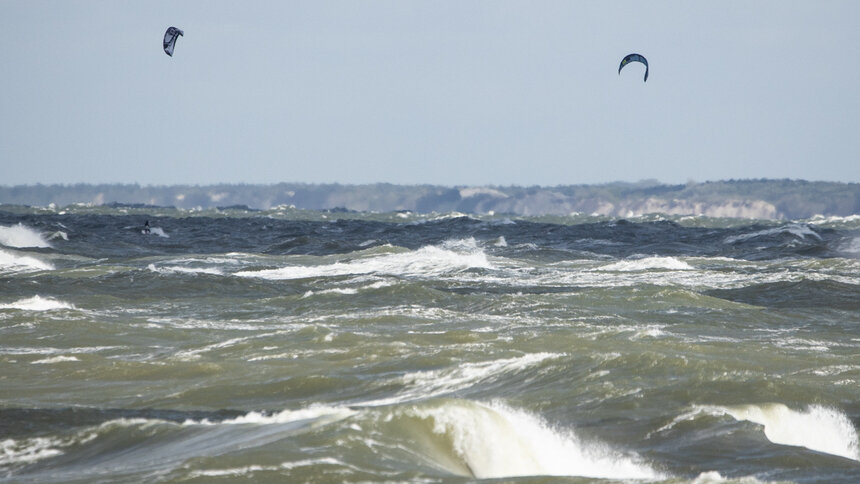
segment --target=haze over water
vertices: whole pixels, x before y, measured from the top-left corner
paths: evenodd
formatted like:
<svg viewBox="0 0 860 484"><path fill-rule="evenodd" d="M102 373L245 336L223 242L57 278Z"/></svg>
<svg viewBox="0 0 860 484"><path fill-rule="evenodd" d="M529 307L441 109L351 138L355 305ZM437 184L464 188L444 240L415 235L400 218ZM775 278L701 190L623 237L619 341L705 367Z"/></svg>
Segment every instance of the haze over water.
<svg viewBox="0 0 860 484"><path fill-rule="evenodd" d="M520 217L398 213L334 213L290 209L203 211L72 206L60 210L5 206L0 209L0 480L15 482L462 482L498 478L508 482L855 482L860 480L860 217L820 218L790 222L688 217Z"/></svg>

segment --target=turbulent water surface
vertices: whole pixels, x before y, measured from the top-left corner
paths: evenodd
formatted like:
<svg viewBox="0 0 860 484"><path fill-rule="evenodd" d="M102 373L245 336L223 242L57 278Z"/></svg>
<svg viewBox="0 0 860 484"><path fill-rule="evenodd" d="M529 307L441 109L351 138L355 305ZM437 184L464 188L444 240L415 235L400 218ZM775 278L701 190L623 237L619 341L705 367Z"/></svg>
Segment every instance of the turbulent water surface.
<svg viewBox="0 0 860 484"><path fill-rule="evenodd" d="M19 482L460 482L488 479L523 482L586 482L598 480L634 482L859 482L860 472L860 217L788 222L689 218L531 217L306 212L293 209L198 211L113 206L54 209L5 206L0 207L0 480ZM147 219L152 232L141 233Z"/></svg>

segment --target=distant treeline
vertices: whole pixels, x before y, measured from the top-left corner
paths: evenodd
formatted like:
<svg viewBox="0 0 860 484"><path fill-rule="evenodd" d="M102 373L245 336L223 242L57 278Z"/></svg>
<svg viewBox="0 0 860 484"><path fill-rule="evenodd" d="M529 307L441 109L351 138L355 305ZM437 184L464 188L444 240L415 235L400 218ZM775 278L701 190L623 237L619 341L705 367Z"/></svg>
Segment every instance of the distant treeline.
<svg viewBox="0 0 860 484"><path fill-rule="evenodd" d="M264 185L241 184L150 186L115 184L101 184L0 186L0 204L39 206L65 206L78 203L100 205L121 204L186 208L246 207L250 209L267 209L283 205L306 209L335 209L384 212L403 210L419 212L507 213L518 215L563 215L573 213L599 214L624 217L652 213L774 219L801 219L817 215L838 216L860 214L860 184L793 180L757 179L668 185L653 181L545 187L495 186L456 186L374 184L356 185L283 183Z"/></svg>

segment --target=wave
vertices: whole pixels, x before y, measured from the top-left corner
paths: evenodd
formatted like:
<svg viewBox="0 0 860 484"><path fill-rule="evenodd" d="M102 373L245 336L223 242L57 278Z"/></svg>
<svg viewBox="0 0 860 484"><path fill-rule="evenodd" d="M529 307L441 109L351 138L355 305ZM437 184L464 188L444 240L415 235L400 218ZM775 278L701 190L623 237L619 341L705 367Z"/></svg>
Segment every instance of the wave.
<svg viewBox="0 0 860 484"><path fill-rule="evenodd" d="M47 240L36 230L20 223L12 226L0 226L0 245L16 248L50 248L51 246Z"/></svg>
<svg viewBox="0 0 860 484"><path fill-rule="evenodd" d="M803 447L820 452L844 457L860 461L860 446L856 430L848 417L843 413L836 409L819 405L811 405L802 411L793 410L782 404L772 403L759 405L747 405L723 407L724 411L737 420L749 421L763 426L765 435L773 443Z"/></svg>
<svg viewBox="0 0 860 484"><path fill-rule="evenodd" d="M860 288L855 279L819 276L821 280L810 280L815 274L804 274L802 279L794 281L790 273L776 275L780 278L775 282L768 282L726 289L712 289L705 291L706 295L740 303L764 307L787 308L822 308L844 310L860 310Z"/></svg>
<svg viewBox="0 0 860 484"><path fill-rule="evenodd" d="M45 270L53 270L54 266L37 258L29 256L21 255L11 252L0 250L0 272L25 272Z"/></svg>
<svg viewBox="0 0 860 484"><path fill-rule="evenodd" d="M314 406L270 414L251 412L221 420L199 419L176 420L172 413L124 411L125 416L83 426L65 436L0 441L0 468L11 470L45 459L63 456L59 462L73 463L97 451L101 457L86 472L99 475L120 465L129 472L168 472L193 459L271 445L308 434L333 433L344 436L337 444L354 450L279 463L188 470L198 477L235 476L307 466L332 466L356 470L358 463L347 455L362 455L359 449L370 448L379 457L376 464L361 461L361 465L408 468L417 460L446 474L480 479L525 476L573 476L616 479L658 479L664 476L635 454L619 450L595 439L581 439L573 430L554 427L535 414L497 402L485 403L454 399L441 399L418 404L358 409L340 406ZM78 466L66 470L53 466L51 475L60 479L66 471L81 478Z"/></svg>
<svg viewBox="0 0 860 484"><path fill-rule="evenodd" d="M669 429L678 423L704 415L716 417L726 415L740 421L747 421L762 426L766 438L772 443L802 447L819 452L860 461L860 445L857 432L850 420L844 413L835 408L819 405L810 405L804 410L794 410L781 403L767 403L730 406L703 406L695 407L689 412L678 417L669 424L658 430L658 432Z"/></svg>
<svg viewBox="0 0 860 484"><path fill-rule="evenodd" d="M713 471L708 471L700 473L695 479L691 480L691 484L724 484L728 483L747 484L762 484L767 481L762 481L753 476L748 476L737 478L729 478L722 476L719 472Z"/></svg>
<svg viewBox="0 0 860 484"><path fill-rule="evenodd" d="M150 271L162 274L200 274L219 275L223 275L222 271L216 268L201 268L178 266L164 266L158 267L153 264L149 264L147 267Z"/></svg>
<svg viewBox="0 0 860 484"><path fill-rule="evenodd" d="M357 411L344 407L336 407L321 405L313 405L309 407L297 410L286 410L273 414L268 414L254 411L229 419L214 422L207 419L199 420L187 420L181 424L185 426L194 425L237 425L252 424L257 425L280 424L303 422L313 422L315 426L323 425L345 419L355 415Z"/></svg>
<svg viewBox="0 0 860 484"><path fill-rule="evenodd" d="M847 216L829 216L817 215L807 220L809 223L820 224L852 224L860 221L860 214L854 214Z"/></svg>
<svg viewBox="0 0 860 484"><path fill-rule="evenodd" d="M479 383L488 381L538 365L547 360L561 358L565 354L549 353L535 353L519 357L472 363L466 363L453 368L408 373L398 378L397 383L406 386L406 390L399 394L389 398L361 403L365 406L387 405L447 395L473 386Z"/></svg>
<svg viewBox="0 0 860 484"><path fill-rule="evenodd" d="M200 477L226 477L224 476L238 477L256 473L269 471L271 472L295 469L297 468L322 465L331 466L350 467L347 463L334 458L325 457L317 459L306 459L290 462L284 462L276 466L268 465L270 466L252 465L243 467L216 469L197 471L193 471L188 475L189 479L194 479Z"/></svg>
<svg viewBox="0 0 860 484"><path fill-rule="evenodd" d="M333 277L349 275L370 274L405 276L434 276L476 268L489 269L493 267L484 252L478 248L474 238L461 241L447 242L441 246L426 246L413 251L372 256L346 262L338 262L326 265L297 266L251 271L240 271L233 274L240 277L253 277L274 280L299 279L322 277Z"/></svg>
<svg viewBox="0 0 860 484"><path fill-rule="evenodd" d="M301 298L307 298L318 295L332 294L347 295L354 295L360 292L370 290L379 289L387 287L391 287L394 283L383 281L376 281L376 282L358 287L339 287L315 291L311 290L306 291Z"/></svg>
<svg viewBox="0 0 860 484"><path fill-rule="evenodd" d="M860 257L860 237L854 237L850 239L845 241L838 249L842 253L849 255L853 257Z"/></svg>
<svg viewBox="0 0 860 484"><path fill-rule="evenodd" d="M674 257L647 257L641 259L625 260L602 266L592 270L603 271L632 272L650 270L693 270L694 268L687 263Z"/></svg>
<svg viewBox="0 0 860 484"><path fill-rule="evenodd" d="M0 309L15 309L29 311L46 311L62 309L76 309L72 304L62 301L49 298L43 298L37 295L30 298L22 299L9 304L0 304Z"/></svg>
<svg viewBox="0 0 860 484"><path fill-rule="evenodd" d="M581 440L572 430L555 428L536 415L496 402L486 404L463 400L444 400L434 403L397 409L391 418L407 420L398 423L412 433L412 440L422 444L424 454L446 470L455 474L482 479L528 476L572 476L615 479L658 479L664 477L636 456L620 452L601 442Z"/></svg>
<svg viewBox="0 0 860 484"><path fill-rule="evenodd" d="M81 361L77 357L71 356L57 356L55 357L48 358L37 360L30 363L33 364L52 364L68 362L76 362Z"/></svg>
<svg viewBox="0 0 860 484"><path fill-rule="evenodd" d="M799 239L805 239L809 237L819 240L823 240L821 236L807 225L803 224L790 224L784 226L768 229L727 237L723 240L725 244L732 244L743 241L776 235L789 234Z"/></svg>
<svg viewBox="0 0 860 484"><path fill-rule="evenodd" d="M63 453L58 448L63 442L57 439L38 437L17 440L11 438L0 441L0 469L15 464L27 464L58 455Z"/></svg>
<svg viewBox="0 0 860 484"><path fill-rule="evenodd" d="M253 412L218 421L187 419L183 422L175 420L175 415L182 412L123 410L104 414L126 414L120 417L84 426L65 436L43 437L0 441L0 470L11 470L40 460L62 456L68 462L77 462L81 452L89 458L94 452L100 456L86 472L96 475L112 472L121 467L130 472L147 470L175 468L189 459L207 455L218 455L238 449L265 446L294 434L308 431L347 418L357 412L344 407L310 407L292 411L288 410L271 415ZM51 476L53 481L63 481L62 472L70 472L80 478L80 469L61 470Z"/></svg>

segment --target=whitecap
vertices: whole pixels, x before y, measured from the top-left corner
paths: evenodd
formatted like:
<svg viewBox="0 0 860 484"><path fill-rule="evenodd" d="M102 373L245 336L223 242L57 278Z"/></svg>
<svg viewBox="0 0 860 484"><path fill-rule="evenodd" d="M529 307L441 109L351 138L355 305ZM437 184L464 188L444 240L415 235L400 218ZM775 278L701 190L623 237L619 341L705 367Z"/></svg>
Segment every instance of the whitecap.
<svg viewBox="0 0 860 484"><path fill-rule="evenodd" d="M801 411L791 409L780 403L771 404L730 406L724 408L727 413L737 420L749 421L763 426L765 435L770 441L777 444L799 446L820 452L860 461L860 447L857 432L850 420L845 414L835 408L818 405L811 405Z"/></svg>
<svg viewBox="0 0 860 484"><path fill-rule="evenodd" d="M31 247L40 248L50 248L51 246L45 238L36 230L20 223L12 226L0 226L0 245L16 248L27 248Z"/></svg>
<svg viewBox="0 0 860 484"><path fill-rule="evenodd" d="M150 232L148 233L164 238L169 238L169 235L160 227L151 227ZM142 235L147 233L142 230L141 231Z"/></svg>
<svg viewBox="0 0 860 484"><path fill-rule="evenodd" d="M20 272L46 270L53 270L54 266L37 258L6 251L0 249L0 271Z"/></svg>
<svg viewBox="0 0 860 484"><path fill-rule="evenodd" d="M460 364L455 367L436 370L410 372L396 379L396 383L406 386L405 390L393 397L361 403L366 406L378 406L430 398L448 394L470 387L482 382L514 373L539 364L547 360L561 358L565 354L553 353L534 353L518 357Z"/></svg>
<svg viewBox="0 0 860 484"><path fill-rule="evenodd" d="M762 426L766 438L774 444L797 446L820 452L860 461L860 447L857 432L849 418L842 412L835 408L819 405L810 405L804 410L794 410L781 403L768 403L731 406L698 406L678 417L657 432L670 429L680 422L693 419L701 415L719 416L727 415L739 421L748 421Z"/></svg>
<svg viewBox="0 0 860 484"><path fill-rule="evenodd" d="M624 260L596 268L593 270L606 271L629 272L652 270L693 270L694 268L687 263L674 257L648 257L643 259Z"/></svg>
<svg viewBox="0 0 860 484"><path fill-rule="evenodd" d="M29 311L46 311L62 309L76 309L72 304L62 301L49 298L43 298L37 295L30 298L18 300L18 301L8 304L0 304L0 309L15 309Z"/></svg>
<svg viewBox="0 0 860 484"><path fill-rule="evenodd" d="M74 362L81 361L77 357L71 356L55 356L57 357L46 358L38 360L31 362L31 364L53 364L67 362Z"/></svg>
<svg viewBox="0 0 860 484"><path fill-rule="evenodd" d="M48 237L47 240L52 240L60 238L66 241L68 241L68 235L66 232L62 231L56 231Z"/></svg>
<svg viewBox="0 0 860 484"><path fill-rule="evenodd" d="M476 479L504 478L522 476L575 476L614 479L658 479L664 477L636 456L620 452L601 442L582 440L572 430L555 428L539 417L526 411L512 408L498 402L486 404L466 401L447 401L441 405L409 407L403 414L431 421L433 433L441 438L449 439L452 450Z"/></svg>
<svg viewBox="0 0 860 484"><path fill-rule="evenodd" d="M164 266L158 267L153 264L149 264L147 268L151 271L163 274L199 274L222 275L222 271L216 268L207 268L176 266Z"/></svg>
<svg viewBox="0 0 860 484"><path fill-rule="evenodd" d="M756 238L784 233L788 233L800 239L804 239L808 236L821 240L821 236L813 230L808 225L802 224L790 224L785 226L732 236L727 237L724 241L725 244L733 244L737 242Z"/></svg>
<svg viewBox="0 0 860 484"><path fill-rule="evenodd" d="M254 411L231 419L213 422L206 419L202 420L186 420L182 425L257 425L280 424L300 422L306 422L318 425L330 423L348 418L356 414L356 411L346 407L337 407L321 405L314 405L296 410L286 410L273 414L268 414Z"/></svg>
<svg viewBox="0 0 860 484"><path fill-rule="evenodd" d="M40 437L21 440L7 439L0 442L0 466L23 463L28 464L47 458L62 454L56 447L64 445L62 441L54 439Z"/></svg>
<svg viewBox="0 0 860 484"><path fill-rule="evenodd" d="M849 254L855 256L860 256L860 237L855 237L846 241L840 246L838 250L844 253Z"/></svg>
<svg viewBox="0 0 860 484"><path fill-rule="evenodd" d="M723 484L727 483L750 484L759 484L763 482L753 476L747 476L739 478L727 478L722 476L719 472L713 471L708 471L699 474L696 478L691 481L691 484Z"/></svg>
<svg viewBox="0 0 860 484"><path fill-rule="evenodd" d="M451 241L444 243L442 247L426 246L413 251L370 256L353 260L324 265L296 266L289 266L281 268L252 271L239 271L234 274L240 277L254 277L273 280L298 279L321 277L334 277L347 275L372 274L403 276L433 276L475 268L483 268L488 269L493 267L484 252L478 248L474 240L467 239L463 241Z"/></svg>

